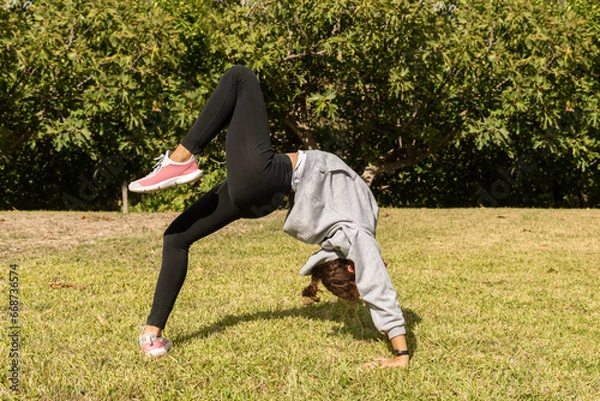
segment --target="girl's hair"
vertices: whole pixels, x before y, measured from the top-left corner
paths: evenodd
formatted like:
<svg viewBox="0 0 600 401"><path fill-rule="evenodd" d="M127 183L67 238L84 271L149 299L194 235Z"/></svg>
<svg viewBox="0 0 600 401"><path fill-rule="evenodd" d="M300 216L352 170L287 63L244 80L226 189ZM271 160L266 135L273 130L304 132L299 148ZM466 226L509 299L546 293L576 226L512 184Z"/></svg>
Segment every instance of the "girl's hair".
<svg viewBox="0 0 600 401"><path fill-rule="evenodd" d="M354 265L350 260L338 258L338 259L320 264L314 267L311 272L312 276L311 283L303 290L302 295L311 299L315 302L319 302L320 298L316 296L319 290L318 285L319 279L329 291L338 297L342 299L354 302L359 298L355 282L355 274L348 271L348 265Z"/></svg>

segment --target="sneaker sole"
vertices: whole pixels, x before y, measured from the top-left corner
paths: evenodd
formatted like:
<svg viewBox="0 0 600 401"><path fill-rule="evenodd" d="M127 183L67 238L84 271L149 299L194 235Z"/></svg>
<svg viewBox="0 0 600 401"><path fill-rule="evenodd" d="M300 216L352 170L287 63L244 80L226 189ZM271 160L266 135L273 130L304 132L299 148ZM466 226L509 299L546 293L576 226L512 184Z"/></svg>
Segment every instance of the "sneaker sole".
<svg viewBox="0 0 600 401"><path fill-rule="evenodd" d="M203 177L203 170L199 170L192 173L182 176L180 176L167 180L149 186L141 187L131 187L131 184L129 188L130 192L143 193L147 193L156 192L160 190L179 185L190 183L198 180Z"/></svg>
<svg viewBox="0 0 600 401"><path fill-rule="evenodd" d="M153 350L144 354L148 357L158 358L163 356L167 354L170 349L172 348L173 344L172 342L168 343L164 348Z"/></svg>

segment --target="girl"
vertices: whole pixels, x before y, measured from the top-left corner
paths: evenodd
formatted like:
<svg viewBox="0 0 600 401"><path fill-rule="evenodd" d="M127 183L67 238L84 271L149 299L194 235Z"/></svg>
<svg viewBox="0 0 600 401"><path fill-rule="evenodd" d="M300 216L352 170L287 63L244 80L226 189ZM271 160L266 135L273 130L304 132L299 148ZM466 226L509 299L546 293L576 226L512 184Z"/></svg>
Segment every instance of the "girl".
<svg viewBox="0 0 600 401"><path fill-rule="evenodd" d="M317 284L319 280L335 295L353 301L362 298L368 306L375 326L391 340L394 356L373 360L382 367L407 366L410 359L405 334L405 322L392 284L375 238L378 208L372 193L362 179L337 156L317 150L278 154L272 151L266 109L262 92L255 74L247 68L237 65L225 73L195 123L176 149L161 156L153 172L129 185L130 190L136 192L150 192L175 185L195 181L202 176L195 159L207 143L226 126L227 179L207 193L172 222L164 233L162 265L155 291L152 307L139 341L144 353L153 356L165 355L173 344L161 335L187 273L189 247L196 241L241 218L259 218L277 209L286 195L290 196L290 207L283 230L303 242L320 245L322 249L310 257L300 274L312 276L312 282L302 293L316 301Z"/></svg>

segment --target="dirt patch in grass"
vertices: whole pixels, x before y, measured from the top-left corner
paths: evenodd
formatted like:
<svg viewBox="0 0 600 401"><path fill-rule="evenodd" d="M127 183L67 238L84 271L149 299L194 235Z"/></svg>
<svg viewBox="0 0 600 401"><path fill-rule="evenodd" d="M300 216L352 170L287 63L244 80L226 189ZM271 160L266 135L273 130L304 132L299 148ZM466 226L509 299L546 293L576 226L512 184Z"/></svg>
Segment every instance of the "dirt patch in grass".
<svg viewBox="0 0 600 401"><path fill-rule="evenodd" d="M133 213L125 215L114 212L44 212L0 211L0 256L21 253L34 248L43 249L55 249L93 242L103 239L130 236L161 235L166 228L178 213Z"/></svg>

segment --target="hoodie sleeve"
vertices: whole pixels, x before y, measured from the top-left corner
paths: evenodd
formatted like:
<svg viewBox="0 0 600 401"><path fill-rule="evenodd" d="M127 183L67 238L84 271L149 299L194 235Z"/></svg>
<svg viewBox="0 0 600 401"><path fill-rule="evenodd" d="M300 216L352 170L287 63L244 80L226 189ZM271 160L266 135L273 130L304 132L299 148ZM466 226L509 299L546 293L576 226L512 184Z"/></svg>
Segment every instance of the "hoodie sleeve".
<svg viewBox="0 0 600 401"><path fill-rule="evenodd" d="M392 283L380 253L379 245L373 236L356 228L347 226L342 229L337 230L333 236L321 243L322 249L311 256L300 272L301 275L309 275L313 267L319 264L339 258L345 258L353 261L355 265L356 283L360 296L368 306L375 327L382 333L390 338L400 335L405 334L405 321L398 300L396 291Z"/></svg>
<svg viewBox="0 0 600 401"><path fill-rule="evenodd" d="M405 322L399 303L396 291L381 256L379 245L373 236L365 232L358 230L350 237L351 246L347 258L353 261L355 265L356 283L359 293L368 306L375 327L390 339L406 333Z"/></svg>

